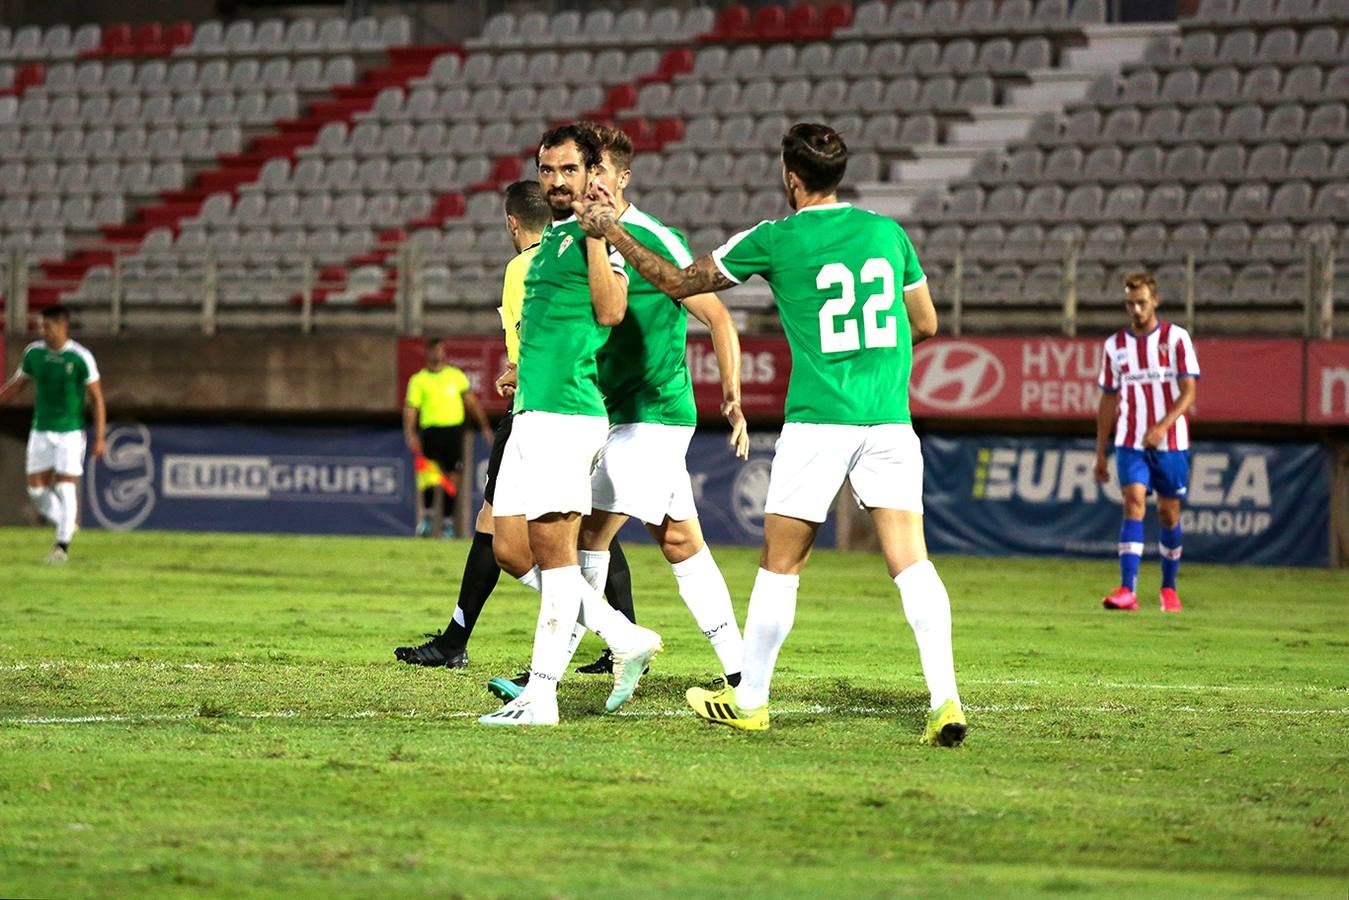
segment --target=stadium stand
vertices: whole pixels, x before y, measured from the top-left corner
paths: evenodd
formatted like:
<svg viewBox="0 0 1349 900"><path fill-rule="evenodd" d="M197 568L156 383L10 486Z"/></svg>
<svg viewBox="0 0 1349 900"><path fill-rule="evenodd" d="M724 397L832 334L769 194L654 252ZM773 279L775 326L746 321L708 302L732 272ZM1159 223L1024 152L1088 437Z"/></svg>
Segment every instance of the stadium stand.
<svg viewBox="0 0 1349 900"><path fill-rule="evenodd" d="M1305 247L1345 245L1349 62L1342 0L1242 1L1242 10L1211 0L1179 28L1106 26L1103 0L931 0L748 7L497 13L463 46L412 45L404 17L123 26L0 30L0 163L7 294L22 290L31 309L62 300L121 323L227 318L256 323L311 321L392 323L403 300L428 311L492 307L505 258L497 190L526 171L536 138L551 123L581 116L618 121L636 142L634 199L688 234L695 251L708 251L733 229L784 212L774 177L778 137L793 120L825 118L845 134L853 152L848 179L867 206L899 216L915 236L943 307L958 305L972 327L1054 326L1069 294L1085 313L1116 298L1119 269L1145 262L1159 268L1163 287L1192 282L1197 306L1269 313L1276 328L1305 303L1323 269ZM769 303L767 292L741 291L729 298L750 309Z"/></svg>

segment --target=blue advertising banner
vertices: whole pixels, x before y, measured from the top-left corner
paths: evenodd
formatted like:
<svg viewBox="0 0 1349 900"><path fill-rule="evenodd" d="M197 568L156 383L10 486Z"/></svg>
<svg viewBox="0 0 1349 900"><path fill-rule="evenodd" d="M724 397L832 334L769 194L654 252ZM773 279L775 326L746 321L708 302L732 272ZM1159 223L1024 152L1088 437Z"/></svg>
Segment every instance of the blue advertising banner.
<svg viewBox="0 0 1349 900"><path fill-rule="evenodd" d="M1041 437L960 437L928 435L923 438L925 473L924 504L928 545L933 554L1114 556L1117 552L1122 500L1110 458L1111 480L1102 486L1094 480L1094 442L1089 439L1060 439ZM1192 451L1189 489L1182 511L1185 559L1211 562L1288 566L1329 566L1330 558L1331 453L1319 445L1234 442L1195 442ZM1157 521L1151 502L1146 521L1147 555L1156 558Z"/></svg>
<svg viewBox="0 0 1349 900"><path fill-rule="evenodd" d="M687 457L687 462L704 537L711 546L759 546L763 537L763 509L767 494L769 474L777 432L752 432L749 461L737 460L728 444L729 430L699 429L691 442ZM475 442L474 458L476 462L473 484L474 511L478 508L486 473L488 444L479 436ZM832 547L835 542L835 518L832 514L822 526L816 543L821 547ZM620 534L620 539L628 541L650 540L645 528L634 522L629 522Z"/></svg>
<svg viewBox="0 0 1349 900"><path fill-rule="evenodd" d="M106 456L97 462L90 458L84 483L86 494L86 525L114 530L146 529L363 535L411 535L416 520L415 475L400 431L392 428L248 427L205 425L181 426L114 425L108 432Z"/></svg>

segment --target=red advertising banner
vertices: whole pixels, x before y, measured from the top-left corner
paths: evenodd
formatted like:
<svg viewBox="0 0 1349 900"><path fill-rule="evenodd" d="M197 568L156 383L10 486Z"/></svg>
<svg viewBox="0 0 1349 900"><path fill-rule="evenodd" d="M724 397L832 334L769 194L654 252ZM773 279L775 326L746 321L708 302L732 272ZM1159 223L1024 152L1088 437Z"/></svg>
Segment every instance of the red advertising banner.
<svg viewBox="0 0 1349 900"><path fill-rule="evenodd" d="M1279 339L1217 338L1195 342L1201 372L1192 422L1302 423L1303 419L1302 405L1304 345L1300 339Z"/></svg>
<svg viewBox="0 0 1349 900"><path fill-rule="evenodd" d="M1349 341L1314 341L1307 344L1306 404L1305 408L1306 422L1313 424L1349 424Z"/></svg>
<svg viewBox="0 0 1349 900"><path fill-rule="evenodd" d="M1096 382L1104 338L1000 337L931 340L917 347L910 385L912 410L917 417L1062 420L1094 418L1100 396ZM1317 423L1349 423L1349 341L1305 343L1296 339L1214 338L1195 342L1202 373L1193 420L1201 422L1301 423ZM782 337L742 337L742 407L750 416L778 416L783 410L791 366L789 348ZM503 411L507 403L495 393L493 382L505 365L505 347L498 338L455 338L445 341L450 361L465 371L489 412ZM711 339L703 335L689 338L687 353L699 412L716 416L720 399L720 381ZM424 361L423 343L413 338L399 342L399 391Z"/></svg>

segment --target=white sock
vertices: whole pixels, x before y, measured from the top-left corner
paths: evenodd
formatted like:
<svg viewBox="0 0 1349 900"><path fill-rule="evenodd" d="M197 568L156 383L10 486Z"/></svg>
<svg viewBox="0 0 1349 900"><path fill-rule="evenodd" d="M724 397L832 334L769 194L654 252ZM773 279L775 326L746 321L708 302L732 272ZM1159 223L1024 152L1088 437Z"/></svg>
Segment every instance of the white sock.
<svg viewBox="0 0 1349 900"><path fill-rule="evenodd" d="M641 629L612 607L602 594L586 583L581 604L580 624L600 637L614 653L619 653L641 642L645 629Z"/></svg>
<svg viewBox="0 0 1349 900"><path fill-rule="evenodd" d="M610 558L610 551L601 551L579 550L578 554L582 576L594 591L602 596L606 585ZM589 630L585 624L585 614L583 608L581 616L572 634L568 649L568 666L574 657L584 636Z"/></svg>
<svg viewBox="0 0 1349 900"><path fill-rule="evenodd" d="M61 507L59 517L57 521L56 539L57 543L68 544L71 540L75 530L78 511L78 501L76 484L68 481L57 481L55 490L60 500Z"/></svg>
<svg viewBox="0 0 1349 900"><path fill-rule="evenodd" d="M752 592L747 614L744 638L744 660L741 683L736 690L736 704L743 709L755 709L767 703L772 676L779 651L793 625L800 576L773 573L760 567Z"/></svg>
<svg viewBox="0 0 1349 900"><path fill-rule="evenodd" d="M581 593L586 587L578 566L569 566L546 570L540 573L541 585L541 600L532 653L529 683L521 696L529 700L555 704L557 687L565 671L567 662L566 651L572 625L576 622L581 600Z"/></svg>
<svg viewBox="0 0 1349 900"><path fill-rule="evenodd" d="M737 624L728 587L708 547L704 545L698 552L684 561L671 565L681 596L700 629L709 640L721 663L723 672L730 676L742 670L744 650L742 638Z"/></svg>
<svg viewBox="0 0 1349 900"><path fill-rule="evenodd" d="M541 571L537 565L523 575L515 579L524 586L535 591L539 591L541 587Z"/></svg>
<svg viewBox="0 0 1349 900"><path fill-rule="evenodd" d="M935 709L948 699L959 701L954 670L951 630L951 615L948 593L932 562L926 560L912 565L895 577L894 581L900 592L905 615L913 631L918 647L922 668L930 693L930 708Z"/></svg>
<svg viewBox="0 0 1349 900"><path fill-rule="evenodd" d="M54 490L46 487L38 487L28 486L27 492L34 506L41 516L53 525L58 524L61 513L61 500Z"/></svg>
<svg viewBox="0 0 1349 900"><path fill-rule="evenodd" d="M590 586L598 593L603 594L606 587L611 555L609 551L580 550L578 554L582 575Z"/></svg>

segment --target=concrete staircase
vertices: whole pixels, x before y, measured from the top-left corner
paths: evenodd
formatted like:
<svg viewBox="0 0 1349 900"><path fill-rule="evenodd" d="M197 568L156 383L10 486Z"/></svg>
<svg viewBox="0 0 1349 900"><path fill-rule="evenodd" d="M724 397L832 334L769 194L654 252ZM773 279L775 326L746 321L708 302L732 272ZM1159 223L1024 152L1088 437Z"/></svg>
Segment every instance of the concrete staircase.
<svg viewBox="0 0 1349 900"><path fill-rule="evenodd" d="M1173 23L1085 26L1086 45L1066 50L1058 67L1029 72L1030 83L1009 88L1003 105L971 108L972 120L948 125L945 143L913 148L913 158L893 162L888 181L856 184L860 206L901 219L910 212L919 197L934 191L945 193L951 183L968 175L979 157L990 150L1000 150L1026 137L1033 121L1045 112L1062 113L1068 105L1083 98L1091 84L1103 74L1119 72L1123 65L1140 60L1146 47L1156 36L1176 33L1179 27Z"/></svg>

